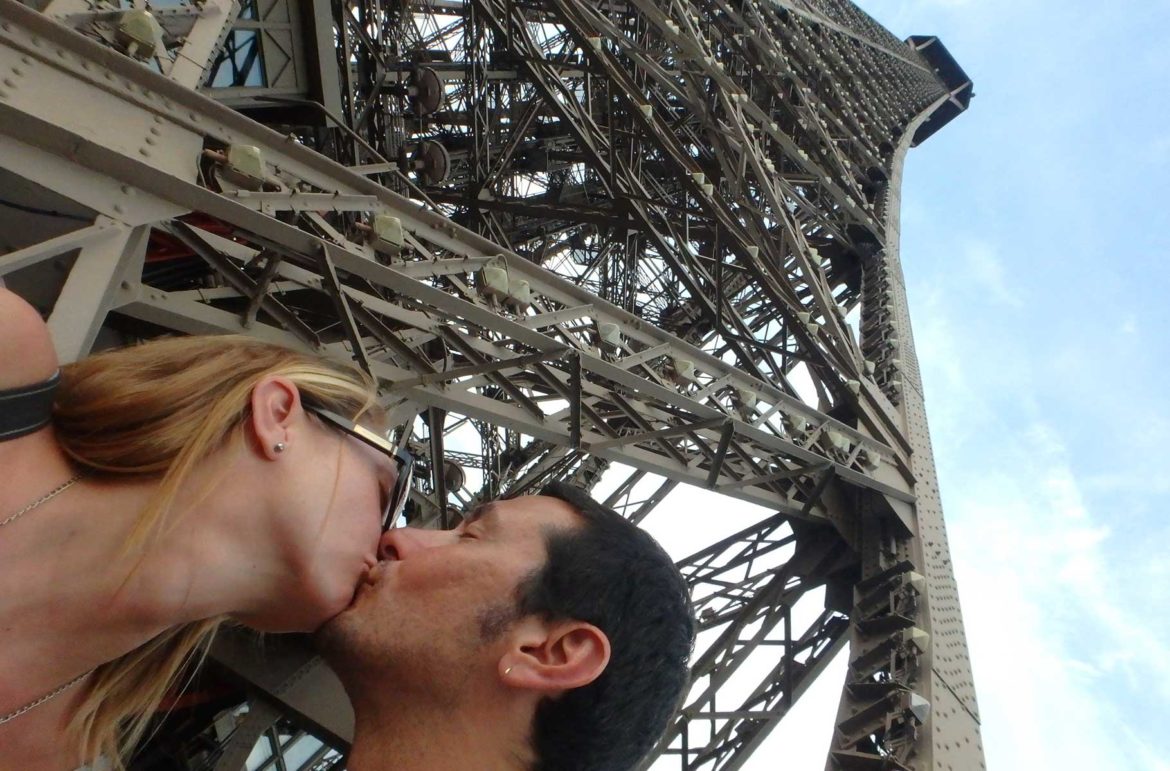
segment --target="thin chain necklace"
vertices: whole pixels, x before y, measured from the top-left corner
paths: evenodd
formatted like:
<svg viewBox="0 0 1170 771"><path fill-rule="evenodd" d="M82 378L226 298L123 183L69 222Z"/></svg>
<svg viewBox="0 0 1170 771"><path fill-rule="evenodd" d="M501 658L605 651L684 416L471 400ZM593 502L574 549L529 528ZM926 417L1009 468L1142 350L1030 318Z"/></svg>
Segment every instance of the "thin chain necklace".
<svg viewBox="0 0 1170 771"><path fill-rule="evenodd" d="M94 671L90 670L14 711L0 717L0 726L26 713L47 702L76 685ZM77 474L48 493L23 508L19 511L0 522L0 527L8 524L40 506L66 490L82 478L82 474Z"/></svg>
<svg viewBox="0 0 1170 771"><path fill-rule="evenodd" d="M55 497L73 485L82 478L82 474L76 474L76 475L41 497L26 506L4 520L0 522L0 526L6 525L16 520L25 514L37 508Z"/></svg>
<svg viewBox="0 0 1170 771"><path fill-rule="evenodd" d="M0 726L26 713L47 702L76 685L82 680L91 674L95 670L89 670L76 678L31 702L6 715L0 717Z"/></svg>

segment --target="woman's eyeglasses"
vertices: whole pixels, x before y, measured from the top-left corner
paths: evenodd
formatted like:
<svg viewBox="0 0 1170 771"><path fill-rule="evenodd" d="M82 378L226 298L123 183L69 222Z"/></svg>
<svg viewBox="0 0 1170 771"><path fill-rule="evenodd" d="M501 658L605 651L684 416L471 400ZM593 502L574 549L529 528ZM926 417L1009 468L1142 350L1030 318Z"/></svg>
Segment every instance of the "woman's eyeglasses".
<svg viewBox="0 0 1170 771"><path fill-rule="evenodd" d="M413 473L414 460L412 455L405 449L398 448L382 436L335 413L315 407L306 407L307 411L311 412L336 428L386 455L396 463L398 475L394 488L388 497L382 518L382 530L388 530L397 521L404 509L410 492Z"/></svg>

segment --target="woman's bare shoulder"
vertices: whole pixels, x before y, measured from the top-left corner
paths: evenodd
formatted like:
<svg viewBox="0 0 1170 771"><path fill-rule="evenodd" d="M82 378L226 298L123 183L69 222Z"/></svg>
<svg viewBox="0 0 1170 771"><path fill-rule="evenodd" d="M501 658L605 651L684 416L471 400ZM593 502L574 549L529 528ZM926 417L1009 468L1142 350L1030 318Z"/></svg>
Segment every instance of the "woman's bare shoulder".
<svg viewBox="0 0 1170 771"><path fill-rule="evenodd" d="M58 366L56 354L48 328L38 312L17 294L0 285L0 391L38 382L51 376Z"/></svg>

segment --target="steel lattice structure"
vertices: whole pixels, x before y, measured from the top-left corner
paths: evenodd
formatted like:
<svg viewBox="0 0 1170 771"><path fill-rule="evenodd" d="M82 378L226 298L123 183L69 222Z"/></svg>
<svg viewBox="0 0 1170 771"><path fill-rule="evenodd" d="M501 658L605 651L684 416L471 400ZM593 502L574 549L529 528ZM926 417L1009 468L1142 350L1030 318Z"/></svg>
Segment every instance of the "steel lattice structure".
<svg viewBox="0 0 1170 771"><path fill-rule="evenodd" d="M604 475L623 474L605 500L639 522L682 482L764 506L773 514L681 561L703 628L690 698L655 754L655 768L738 769L843 646L851 652L827 769L982 769L979 720L940 505L898 252L898 193L905 154L968 106L972 84L936 37L899 40L846 0L262 0L156 3L151 11L91 0L53 0L36 9L0 0L0 277L44 310L64 360L95 347L166 333L241 332L354 362L380 378L383 400L399 423L415 423L428 471L412 498L418 520L446 526L467 504L563 477L591 487ZM258 656L244 637L221 640L203 686L171 717L139 768L214 769L340 767L352 716L330 673L295 642ZM791 609L810 592L824 593L823 610L806 626ZM747 676L756 684L729 704L729 681Z"/></svg>

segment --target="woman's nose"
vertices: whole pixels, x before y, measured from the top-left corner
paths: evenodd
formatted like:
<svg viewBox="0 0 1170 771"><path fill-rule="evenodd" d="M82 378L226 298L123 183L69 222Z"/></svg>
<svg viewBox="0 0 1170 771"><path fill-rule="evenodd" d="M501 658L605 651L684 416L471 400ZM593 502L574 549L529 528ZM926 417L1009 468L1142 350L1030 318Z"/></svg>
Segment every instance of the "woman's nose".
<svg viewBox="0 0 1170 771"><path fill-rule="evenodd" d="M400 560L405 559L421 550L432 548L443 544L452 539L452 534L448 531L433 530L410 527L404 528L394 528L385 532L380 539L378 553L380 560Z"/></svg>

